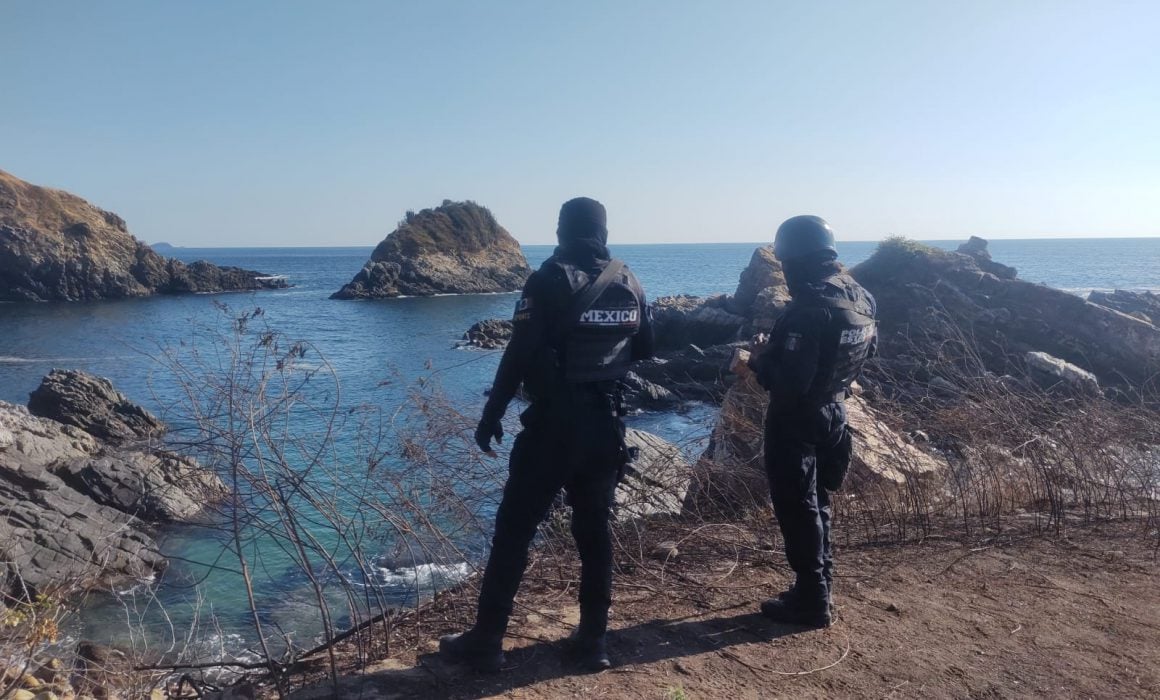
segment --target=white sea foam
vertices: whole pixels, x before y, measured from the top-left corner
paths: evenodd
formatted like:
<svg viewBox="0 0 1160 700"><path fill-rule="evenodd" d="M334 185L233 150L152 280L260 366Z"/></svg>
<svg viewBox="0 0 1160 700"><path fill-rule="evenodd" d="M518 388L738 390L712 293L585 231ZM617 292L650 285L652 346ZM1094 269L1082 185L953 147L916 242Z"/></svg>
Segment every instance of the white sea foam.
<svg viewBox="0 0 1160 700"><path fill-rule="evenodd" d="M442 589L457 584L470 576L470 566L465 562L444 564L425 563L410 567L391 568L377 567L378 585L386 588L418 590L433 590Z"/></svg>
<svg viewBox="0 0 1160 700"><path fill-rule="evenodd" d="M109 361L124 359L124 357L47 357L35 358L0 355L0 364L47 364L60 365L74 363L87 363Z"/></svg>
<svg viewBox="0 0 1160 700"><path fill-rule="evenodd" d="M1062 288L1061 291L1068 292L1086 298L1092 291L1096 292L1111 293L1120 290L1138 293L1148 292L1155 293L1160 293L1160 287L1149 286L1143 287L1076 287Z"/></svg>
<svg viewBox="0 0 1160 700"><path fill-rule="evenodd" d="M156 574L150 574L149 576L137 580L130 586L122 590L114 590L115 595L122 597L131 597L146 591L156 583Z"/></svg>

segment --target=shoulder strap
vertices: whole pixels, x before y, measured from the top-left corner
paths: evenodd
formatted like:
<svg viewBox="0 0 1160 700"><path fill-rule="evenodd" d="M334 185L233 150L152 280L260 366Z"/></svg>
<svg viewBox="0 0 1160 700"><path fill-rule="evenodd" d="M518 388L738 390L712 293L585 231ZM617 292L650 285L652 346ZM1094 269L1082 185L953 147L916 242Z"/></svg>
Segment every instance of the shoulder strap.
<svg viewBox="0 0 1160 700"><path fill-rule="evenodd" d="M566 327L570 330L578 324L582 316L596 300L611 284L624 268L625 264L619 260L613 259L607 264L598 277L587 286L574 300L568 318L570 324Z"/></svg>

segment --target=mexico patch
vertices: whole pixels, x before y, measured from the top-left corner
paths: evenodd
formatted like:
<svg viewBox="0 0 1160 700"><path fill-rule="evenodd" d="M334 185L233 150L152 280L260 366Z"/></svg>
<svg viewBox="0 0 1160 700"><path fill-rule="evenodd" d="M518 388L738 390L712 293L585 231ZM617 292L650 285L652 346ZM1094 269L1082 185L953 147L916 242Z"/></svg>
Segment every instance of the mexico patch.
<svg viewBox="0 0 1160 700"><path fill-rule="evenodd" d="M582 314L579 321L580 325L593 326L636 326L639 322L639 309L635 306L631 308L603 309L589 309Z"/></svg>
<svg viewBox="0 0 1160 700"><path fill-rule="evenodd" d="M801 333L788 333L785 340L784 349L788 351L795 351L799 349L802 337Z"/></svg>

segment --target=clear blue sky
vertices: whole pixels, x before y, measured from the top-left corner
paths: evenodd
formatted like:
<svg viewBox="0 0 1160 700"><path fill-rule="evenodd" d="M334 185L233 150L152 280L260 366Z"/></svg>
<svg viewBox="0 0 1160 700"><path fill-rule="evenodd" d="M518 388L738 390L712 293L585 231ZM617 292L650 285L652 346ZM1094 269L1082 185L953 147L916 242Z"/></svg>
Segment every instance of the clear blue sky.
<svg viewBox="0 0 1160 700"><path fill-rule="evenodd" d="M551 242L559 203L581 193L606 202L614 242L753 241L767 239L783 217L805 212L827 216L844 239L867 239L895 233L921 238L1160 235L1160 2L981 1L851 2L299 2L4 0L0 5L0 168L36 183L65 188L125 217L138 238L187 245L373 245L391 230L406 210L436 205L445 198L477 200L525 244Z"/></svg>

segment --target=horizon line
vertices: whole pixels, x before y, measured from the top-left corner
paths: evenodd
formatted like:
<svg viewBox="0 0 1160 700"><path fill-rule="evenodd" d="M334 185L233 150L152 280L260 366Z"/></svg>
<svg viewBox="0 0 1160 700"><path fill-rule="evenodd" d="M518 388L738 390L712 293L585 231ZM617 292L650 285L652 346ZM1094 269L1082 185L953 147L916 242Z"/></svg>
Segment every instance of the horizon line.
<svg viewBox="0 0 1160 700"><path fill-rule="evenodd" d="M294 249L331 249L346 248L353 249L374 248L379 244L307 245L177 245L162 241L147 243L150 247L159 246L174 249L248 249L271 248ZM1139 236L1070 236L1025 238L1015 237L980 237L989 242L996 241L1045 241L1106 240L1160 240L1160 235L1141 235ZM667 241L657 242L638 242L628 241L617 243L608 243L609 247L620 245L658 246L671 245L739 245L743 244L772 245L773 240L738 240L736 241L706 241L684 242ZM942 238L916 238L905 236L900 237L924 243L965 242L970 239L970 235L964 237ZM853 243L881 243L894 235L871 239L839 239L835 242L839 245ZM522 246L539 246L552 247L557 243L518 243Z"/></svg>

